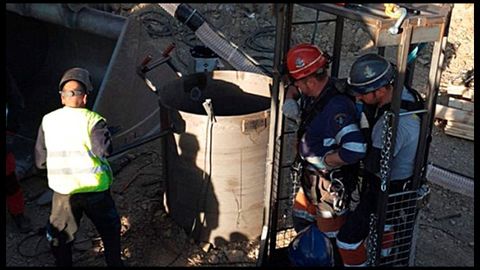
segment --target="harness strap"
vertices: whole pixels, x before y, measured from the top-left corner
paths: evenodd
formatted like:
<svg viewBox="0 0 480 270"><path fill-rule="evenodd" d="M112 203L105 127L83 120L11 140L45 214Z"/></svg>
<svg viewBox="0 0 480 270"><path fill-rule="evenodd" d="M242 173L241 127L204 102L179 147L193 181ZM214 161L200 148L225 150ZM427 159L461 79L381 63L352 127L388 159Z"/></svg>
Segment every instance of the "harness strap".
<svg viewBox="0 0 480 270"><path fill-rule="evenodd" d="M297 132L297 137L299 141L306 131L306 127L310 124L314 117L323 110L326 104L335 96L341 94L335 87L333 87L334 83L331 78L325 87L323 91L307 108L303 110L301 117L302 120Z"/></svg>
<svg viewBox="0 0 480 270"><path fill-rule="evenodd" d="M401 100L400 108L405 110L408 111L414 111L424 109L424 104L425 102L419 93L414 89L407 86L404 87L413 95L415 101ZM389 110L391 106L391 103L388 103L378 109L378 111L374 120L375 124L381 116L382 116L384 111ZM421 114L417 116L421 117Z"/></svg>
<svg viewBox="0 0 480 270"><path fill-rule="evenodd" d="M322 208L328 207L327 211L332 213L333 216L343 215L347 209L349 197L347 193L349 192L346 188L343 179L335 178L330 178L333 173L329 175L314 171L304 169L303 176L301 180L301 183L304 190L306 198L314 205L323 204Z"/></svg>

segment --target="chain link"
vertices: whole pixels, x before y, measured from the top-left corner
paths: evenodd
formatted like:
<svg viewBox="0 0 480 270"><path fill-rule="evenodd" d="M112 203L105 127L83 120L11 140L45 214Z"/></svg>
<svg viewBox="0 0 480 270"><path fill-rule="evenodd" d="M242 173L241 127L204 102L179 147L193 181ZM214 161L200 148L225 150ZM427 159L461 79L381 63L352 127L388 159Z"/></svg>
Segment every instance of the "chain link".
<svg viewBox="0 0 480 270"><path fill-rule="evenodd" d="M381 188L382 192L386 192L388 174L390 170L390 166L389 164L391 153L392 139L392 121L394 114L390 111L385 111L383 119L382 142L383 142L382 147L381 153L380 168Z"/></svg>
<svg viewBox="0 0 480 270"><path fill-rule="evenodd" d="M301 163L294 161L290 169L290 179L292 179L292 192L290 193L289 200L293 207L295 196L301 184L300 183L302 175L302 171L303 169Z"/></svg>
<svg viewBox="0 0 480 270"><path fill-rule="evenodd" d="M392 122L394 115L391 111L385 111L383 118L382 141L382 145L380 165L381 192L386 192L388 176L390 171L390 167L389 163L391 155L392 147L392 139L393 131ZM377 241L378 237L377 228L377 217L374 213L370 213L369 233L367 255L368 255L367 266L374 266L376 262L377 252Z"/></svg>
<svg viewBox="0 0 480 270"><path fill-rule="evenodd" d="M370 266L374 266L374 265L376 261L377 249L377 237L378 237L376 229L377 218L375 214L371 212L370 217L369 230L368 243L367 256L368 254L367 265Z"/></svg>
<svg viewBox="0 0 480 270"><path fill-rule="evenodd" d="M294 160L290 168L290 175L291 185L292 189L289 193L287 203L286 201L286 206L283 212L282 218L283 222L288 222L287 218L292 216L292 212L295 199L295 197L300 187L300 182L302 168L301 164L295 160Z"/></svg>

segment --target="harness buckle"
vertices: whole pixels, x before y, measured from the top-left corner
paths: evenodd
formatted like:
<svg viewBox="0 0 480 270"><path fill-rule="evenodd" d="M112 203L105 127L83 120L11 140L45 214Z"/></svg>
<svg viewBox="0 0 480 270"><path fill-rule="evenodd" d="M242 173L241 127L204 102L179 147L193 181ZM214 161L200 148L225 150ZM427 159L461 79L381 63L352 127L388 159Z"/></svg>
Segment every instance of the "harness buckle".
<svg viewBox="0 0 480 270"><path fill-rule="evenodd" d="M345 196L345 187L343 181L343 175L339 175L337 174L342 172L339 170L332 170L329 175L330 177L330 183L327 189L329 193L333 200L333 210L337 212L342 212L345 208L346 207L344 198Z"/></svg>

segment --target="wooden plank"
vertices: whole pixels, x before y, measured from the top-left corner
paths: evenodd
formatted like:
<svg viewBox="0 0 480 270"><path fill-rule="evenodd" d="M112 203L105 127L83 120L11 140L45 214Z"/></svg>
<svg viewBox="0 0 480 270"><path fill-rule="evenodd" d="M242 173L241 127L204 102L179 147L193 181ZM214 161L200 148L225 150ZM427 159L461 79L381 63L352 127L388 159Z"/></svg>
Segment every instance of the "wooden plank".
<svg viewBox="0 0 480 270"><path fill-rule="evenodd" d="M468 124L474 125L474 113L461 110L455 108L451 108L447 106L436 104L436 106L435 117L447 120L451 120L463 123Z"/></svg>
<svg viewBox="0 0 480 270"><path fill-rule="evenodd" d="M470 130L462 128L451 126L445 126L445 129L450 130L448 131L456 132L471 136L473 137L474 135L474 130Z"/></svg>
<svg viewBox="0 0 480 270"><path fill-rule="evenodd" d="M471 88L469 90L464 92L462 95L463 99L464 98L470 99L473 103L474 101L474 90L475 89Z"/></svg>
<svg viewBox="0 0 480 270"><path fill-rule="evenodd" d="M463 95L467 88L465 85L455 85L447 84L449 85L443 84L441 86L442 89L446 90L446 92L450 95L459 95L459 96Z"/></svg>
<svg viewBox="0 0 480 270"><path fill-rule="evenodd" d="M445 126L445 129L452 130L450 131L455 131L457 132L466 134L471 135L473 136L474 134L474 130L470 129L465 129L460 127L454 126L447 126L449 125Z"/></svg>
<svg viewBox="0 0 480 270"><path fill-rule="evenodd" d="M449 97L448 104L449 107L457 108L462 110L467 111L473 112L474 110L474 103L470 101L465 100L452 97Z"/></svg>
<svg viewBox="0 0 480 270"><path fill-rule="evenodd" d="M462 129L472 131L474 130L474 126L473 125L465 124L463 123L450 120L449 120L446 125L447 126Z"/></svg>
<svg viewBox="0 0 480 270"><path fill-rule="evenodd" d="M466 139L473 141L474 141L474 135L472 134L467 133L456 130L453 130L447 127L446 127L444 131L445 131L445 134Z"/></svg>
<svg viewBox="0 0 480 270"><path fill-rule="evenodd" d="M471 140L473 141L474 139L474 127L469 125L457 122L452 121L448 121L448 122L444 129L445 133L445 134L459 137Z"/></svg>

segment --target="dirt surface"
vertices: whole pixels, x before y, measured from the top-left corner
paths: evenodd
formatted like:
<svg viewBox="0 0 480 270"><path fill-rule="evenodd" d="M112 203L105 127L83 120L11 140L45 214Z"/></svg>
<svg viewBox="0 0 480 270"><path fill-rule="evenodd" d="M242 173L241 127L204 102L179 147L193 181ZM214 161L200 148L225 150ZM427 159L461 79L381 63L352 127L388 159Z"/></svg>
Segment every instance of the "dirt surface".
<svg viewBox="0 0 480 270"><path fill-rule="evenodd" d="M258 239L230 244L220 247L196 244L185 232L172 221L163 208L164 182L160 142L158 140L146 144L113 161L115 179L112 189L118 210L122 218L122 246L124 260L128 266L192 266L207 265L254 266L258 250ZM429 204L420 211L418 237L415 261L415 266L474 266L474 199L453 192L431 183L432 192ZM256 44L248 41L254 32L275 24L269 5L255 4L192 4L216 27L249 54L255 57L265 56L264 64L271 64L267 56L271 54L254 50ZM473 68L473 4L455 4L446 54L445 70L442 77L442 82L450 80L460 72ZM26 235L19 233L10 217L6 211L6 266L53 266L53 259L43 233ZM445 135L440 128L434 127L429 156L430 162L474 178L474 142ZM90 221L84 217L75 245L74 260L76 266L105 266L103 251L96 231ZM340 77L345 77L349 66L359 54L375 51L368 36L358 23L346 20L345 24ZM38 205L37 200L47 188L45 176L37 175L20 181L26 196L26 213L30 217L35 228L43 228L48 218L50 204ZM188 69L188 46L197 42L185 27L173 21L172 28L176 34L177 49L174 61L184 69ZM428 45L422 52L415 70L414 86L421 91L426 87L432 46ZM333 48L334 23L328 23L317 30L315 42L331 54ZM159 11L153 6L119 4L100 7L125 16L143 9ZM292 38L293 42L310 42L313 28L297 27ZM315 12L307 9L302 12L296 11L295 20L315 19ZM274 36L265 34L258 39L259 44L272 48ZM395 59L395 48L387 48L385 56ZM162 30L161 25L153 24L149 29L153 32Z"/></svg>

